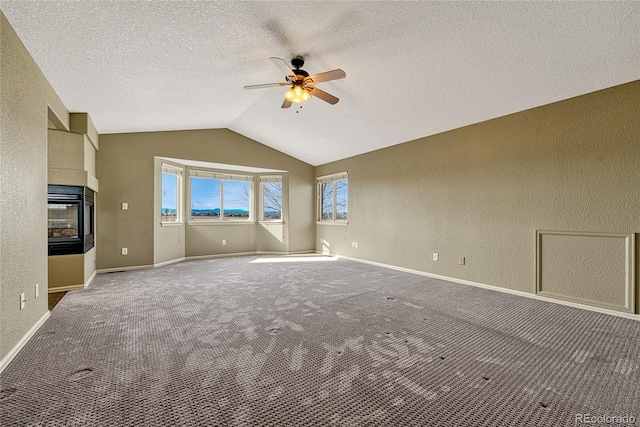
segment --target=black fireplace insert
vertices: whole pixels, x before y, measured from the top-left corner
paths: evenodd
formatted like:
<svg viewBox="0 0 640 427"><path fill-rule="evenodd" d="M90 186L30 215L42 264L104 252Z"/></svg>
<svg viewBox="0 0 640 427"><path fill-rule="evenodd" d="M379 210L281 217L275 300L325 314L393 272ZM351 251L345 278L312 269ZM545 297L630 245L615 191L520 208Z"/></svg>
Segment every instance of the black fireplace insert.
<svg viewBox="0 0 640 427"><path fill-rule="evenodd" d="M49 255L83 254L87 252L94 247L94 192L88 188L76 186L48 185L48 247Z"/></svg>

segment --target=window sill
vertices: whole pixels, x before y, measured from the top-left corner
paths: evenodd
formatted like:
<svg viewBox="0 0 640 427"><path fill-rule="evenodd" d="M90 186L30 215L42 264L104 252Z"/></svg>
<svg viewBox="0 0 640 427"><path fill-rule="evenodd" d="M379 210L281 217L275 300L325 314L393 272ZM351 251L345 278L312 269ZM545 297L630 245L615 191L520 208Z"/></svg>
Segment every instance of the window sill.
<svg viewBox="0 0 640 427"><path fill-rule="evenodd" d="M223 225L221 226L228 225L252 225L256 223L250 220L242 221L220 220L192 220L188 221L188 225L193 226L218 226Z"/></svg>
<svg viewBox="0 0 640 427"><path fill-rule="evenodd" d="M316 224L320 225L339 226L346 226L348 225L348 221L316 221Z"/></svg>
<svg viewBox="0 0 640 427"><path fill-rule="evenodd" d="M172 227L183 226L184 224L184 222L162 222L159 224L163 227Z"/></svg>
<svg viewBox="0 0 640 427"><path fill-rule="evenodd" d="M257 221L261 224L267 224L265 225L272 224L281 224L285 223L281 220L259 220L261 221Z"/></svg>

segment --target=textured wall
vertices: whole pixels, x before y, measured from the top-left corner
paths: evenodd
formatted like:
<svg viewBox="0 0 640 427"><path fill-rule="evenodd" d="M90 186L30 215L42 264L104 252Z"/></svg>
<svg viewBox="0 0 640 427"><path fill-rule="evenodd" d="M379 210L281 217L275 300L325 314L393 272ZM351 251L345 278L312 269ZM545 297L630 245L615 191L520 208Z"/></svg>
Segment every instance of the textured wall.
<svg viewBox="0 0 640 427"><path fill-rule="evenodd" d="M586 234L569 232L560 234L541 232L538 238L538 269L538 293L556 298L585 303L623 311L632 312L633 306L633 275L629 270L632 265L631 235L604 234L600 233ZM604 282L608 286L601 286Z"/></svg>
<svg viewBox="0 0 640 427"><path fill-rule="evenodd" d="M97 251L98 269L114 268L154 264L154 216L157 210L154 206L155 165L154 156L185 159L289 171L289 228L298 231L289 238L289 251L313 250L314 219L312 215L313 181L313 167L227 129L207 130L114 134L100 135L100 149L96 156L97 172L100 183L100 202L97 208ZM251 245L250 234L241 226L194 226L192 230L186 225L185 238L194 240L193 248L187 246L185 252L187 256L208 253L240 252L256 250L255 242ZM179 246L180 233L162 230L163 239L167 236L166 244ZM237 237L246 243L235 246L235 238L230 236L229 245L217 247L222 241L224 232ZM156 251L159 261L164 261L168 256L166 251ZM203 233L210 234L209 245L200 238ZM120 209L121 202L129 202L129 208L126 212ZM122 256L119 252L122 247L128 247L128 256ZM158 227L166 230L172 227ZM167 250L176 254L180 252Z"/></svg>
<svg viewBox="0 0 640 427"><path fill-rule="evenodd" d="M46 236L47 218L46 202L47 198L47 141L48 105L62 125L68 126L69 118L68 112L28 53L2 13L0 11L0 161L2 165L0 171L0 359L4 357L47 311L47 240ZM24 310L19 309L19 295L24 292L27 300ZM40 283L40 297L35 299L35 283Z"/></svg>
<svg viewBox="0 0 640 427"><path fill-rule="evenodd" d="M322 251L324 238L331 252L457 278L533 293L536 285L536 230L631 233L640 231L640 80L631 83L373 152L317 167L317 176L347 170L349 174L349 227L317 226L316 249ZM599 294L596 290L587 290L585 299ZM458 265L458 256L466 256L466 265ZM440 261L432 261L432 252L440 253ZM359 249L351 248L351 241L359 241ZM609 286L602 282L591 286Z"/></svg>

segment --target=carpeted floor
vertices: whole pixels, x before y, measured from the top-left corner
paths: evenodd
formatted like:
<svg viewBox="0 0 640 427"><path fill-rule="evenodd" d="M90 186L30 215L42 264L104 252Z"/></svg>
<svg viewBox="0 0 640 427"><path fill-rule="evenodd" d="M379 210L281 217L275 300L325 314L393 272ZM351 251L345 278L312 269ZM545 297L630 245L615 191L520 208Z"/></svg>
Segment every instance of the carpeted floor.
<svg viewBox="0 0 640 427"><path fill-rule="evenodd" d="M640 322L477 288L454 284L355 262L313 256L317 261L280 262L288 258L238 257L184 262L160 268L98 275L88 290L69 292L52 311L50 318L0 376L0 426L519 426L575 426L577 414L634 416L640 426Z"/></svg>

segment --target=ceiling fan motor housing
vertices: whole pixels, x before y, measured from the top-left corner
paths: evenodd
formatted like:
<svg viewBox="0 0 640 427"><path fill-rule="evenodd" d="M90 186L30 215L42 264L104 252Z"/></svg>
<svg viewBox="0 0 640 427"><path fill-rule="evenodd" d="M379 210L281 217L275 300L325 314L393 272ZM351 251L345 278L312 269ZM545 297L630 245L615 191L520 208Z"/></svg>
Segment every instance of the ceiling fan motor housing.
<svg viewBox="0 0 640 427"><path fill-rule="evenodd" d="M301 68L304 64L304 60L302 56L295 56L291 61L292 66L295 68Z"/></svg>
<svg viewBox="0 0 640 427"><path fill-rule="evenodd" d="M295 56L291 61L292 66L295 68L294 73L298 76L308 77L309 73L304 70L300 69L304 64L304 60L302 56Z"/></svg>

